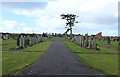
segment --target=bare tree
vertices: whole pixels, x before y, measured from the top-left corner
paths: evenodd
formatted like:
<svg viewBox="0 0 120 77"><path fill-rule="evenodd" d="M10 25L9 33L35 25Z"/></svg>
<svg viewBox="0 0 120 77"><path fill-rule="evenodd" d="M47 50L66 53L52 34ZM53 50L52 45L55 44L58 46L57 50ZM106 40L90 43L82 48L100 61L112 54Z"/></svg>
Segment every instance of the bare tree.
<svg viewBox="0 0 120 77"><path fill-rule="evenodd" d="M67 20L66 25L67 26L69 27L64 27L68 29L67 30L64 34L68 34L66 33L70 31L70 35L72 35L72 28L74 25L74 23L78 23L78 21L76 21L76 17L78 17L78 16L73 14L69 14L65 15L66 14L62 14L59 16L63 17L61 18Z"/></svg>

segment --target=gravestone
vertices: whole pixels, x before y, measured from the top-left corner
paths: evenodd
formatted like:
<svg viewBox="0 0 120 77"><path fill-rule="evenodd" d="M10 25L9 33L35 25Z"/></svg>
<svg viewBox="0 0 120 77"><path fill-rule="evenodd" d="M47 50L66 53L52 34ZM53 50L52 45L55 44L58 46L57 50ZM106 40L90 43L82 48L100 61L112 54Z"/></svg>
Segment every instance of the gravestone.
<svg viewBox="0 0 120 77"><path fill-rule="evenodd" d="M105 38L103 37L102 39L104 44Z"/></svg>
<svg viewBox="0 0 120 77"><path fill-rule="evenodd" d="M26 47L25 46L25 37L26 36L22 37L22 42L21 40L22 44L22 48Z"/></svg>
<svg viewBox="0 0 120 77"><path fill-rule="evenodd" d="M77 44L79 44L79 36L77 36L76 41Z"/></svg>
<svg viewBox="0 0 120 77"><path fill-rule="evenodd" d="M110 37L107 37L107 41L108 45L111 45L111 42Z"/></svg>
<svg viewBox="0 0 120 77"><path fill-rule="evenodd" d="M88 40L88 48L92 48L92 44L91 46L92 42L92 37L90 36Z"/></svg>
<svg viewBox="0 0 120 77"><path fill-rule="evenodd" d="M71 40L73 43L75 41L75 37L74 36Z"/></svg>
<svg viewBox="0 0 120 77"><path fill-rule="evenodd" d="M8 38L8 34L5 35L5 40L9 39Z"/></svg>
<svg viewBox="0 0 120 77"><path fill-rule="evenodd" d="M33 45L33 37L31 35L31 45Z"/></svg>
<svg viewBox="0 0 120 77"><path fill-rule="evenodd" d="M88 34L85 34L85 41L84 46L87 47L88 47Z"/></svg>
<svg viewBox="0 0 120 77"><path fill-rule="evenodd" d="M76 39L77 37L75 35L74 40L75 38L75 42L76 44Z"/></svg>
<svg viewBox="0 0 120 77"><path fill-rule="evenodd" d="M25 37L25 47L29 46L29 38L27 37Z"/></svg>
<svg viewBox="0 0 120 77"><path fill-rule="evenodd" d="M3 40L7 39L6 38L5 34L4 36L3 34Z"/></svg>
<svg viewBox="0 0 120 77"><path fill-rule="evenodd" d="M82 47L84 44L84 36L82 34Z"/></svg>
<svg viewBox="0 0 120 77"><path fill-rule="evenodd" d="M18 36L17 41L17 47L15 48L20 48L20 40Z"/></svg>
<svg viewBox="0 0 120 77"><path fill-rule="evenodd" d="M80 45L82 45L82 39L80 35L79 38Z"/></svg>
<svg viewBox="0 0 120 77"><path fill-rule="evenodd" d="M101 37L98 37L99 41L101 41Z"/></svg>
<svg viewBox="0 0 120 77"><path fill-rule="evenodd" d="M115 41L118 41L118 38L116 36Z"/></svg>
<svg viewBox="0 0 120 77"><path fill-rule="evenodd" d="M23 35L21 35L21 47L23 47Z"/></svg>
<svg viewBox="0 0 120 77"><path fill-rule="evenodd" d="M96 38L94 36L93 41L93 43L92 48L96 50L97 47L96 42Z"/></svg>

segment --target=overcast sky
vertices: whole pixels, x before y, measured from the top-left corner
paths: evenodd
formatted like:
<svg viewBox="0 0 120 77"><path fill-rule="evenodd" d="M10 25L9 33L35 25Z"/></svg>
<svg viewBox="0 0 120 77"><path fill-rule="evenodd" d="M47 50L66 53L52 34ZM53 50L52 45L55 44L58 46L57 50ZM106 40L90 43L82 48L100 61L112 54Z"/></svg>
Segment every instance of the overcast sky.
<svg viewBox="0 0 120 77"><path fill-rule="evenodd" d="M92 34L96 34L100 32L102 32L104 36L117 36L118 34L118 0L52 0L54 1L38 2L2 2L2 6L0 20L0 32L7 32L18 33L22 32L29 33L41 33L45 32L56 33L63 33L66 31L65 26L66 21L62 19L61 20L60 14L64 13L65 14L71 13L80 16L76 19L82 23L80 23L75 25L75 26L73 29L73 33L78 34L86 34L84 33Z"/></svg>

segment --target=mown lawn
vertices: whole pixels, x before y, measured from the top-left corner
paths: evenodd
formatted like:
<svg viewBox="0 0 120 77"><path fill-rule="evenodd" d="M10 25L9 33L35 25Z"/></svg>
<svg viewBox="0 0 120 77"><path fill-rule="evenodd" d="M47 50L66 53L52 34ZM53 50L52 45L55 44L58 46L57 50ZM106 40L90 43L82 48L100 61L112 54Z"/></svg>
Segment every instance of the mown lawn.
<svg viewBox="0 0 120 77"><path fill-rule="evenodd" d="M98 71L107 75L118 75L118 55L116 54L117 55L103 54L75 54L79 57L78 58L82 60L84 64L85 63L89 68L93 67L92 68ZM72 42L68 41L64 41L64 42L68 48L71 48L69 49L73 52L86 52L87 53L92 52L90 53L94 52L101 53L101 52L108 53L118 53L118 51L116 50L112 50L108 48L102 47L98 47L101 49L99 51L93 50L92 50L85 48L79 46Z"/></svg>
<svg viewBox="0 0 120 77"><path fill-rule="evenodd" d="M17 42L16 44L17 41L13 39L3 40L1 38L1 44L4 46L0 46L1 49L2 47L2 51L9 51L14 48L16 48L16 46Z"/></svg>
<svg viewBox="0 0 120 77"><path fill-rule="evenodd" d="M2 52L0 52L0 75L2 75L2 67L1 69L2 65Z"/></svg>
<svg viewBox="0 0 120 77"><path fill-rule="evenodd" d="M45 41L34 45L30 47L27 47L23 49L16 50L13 48L16 48L17 44L12 44L4 46L2 46L2 51L45 51L49 48L52 43L52 41L48 41L50 40L46 41Z"/></svg>
<svg viewBox="0 0 120 77"><path fill-rule="evenodd" d="M74 52L95 52L99 53L97 52L101 53L105 52L103 53L118 53L118 50L112 50L108 48L98 46L99 49L100 47L100 50L92 50L85 48L82 47L72 42L68 41L64 41L65 44Z"/></svg>
<svg viewBox="0 0 120 77"><path fill-rule="evenodd" d="M118 49L118 43L120 42L116 41L111 41L111 45L109 45L108 46L107 41L105 41L103 42L102 40L98 41L100 40L96 40L97 44L102 46L105 47L110 47L117 50L120 49L119 47Z"/></svg>
<svg viewBox="0 0 120 77"><path fill-rule="evenodd" d="M2 45L2 39L0 37L0 45Z"/></svg>
<svg viewBox="0 0 120 77"><path fill-rule="evenodd" d="M10 45L2 46L2 51L10 51L15 48L16 48L17 45L16 44L12 44Z"/></svg>
<svg viewBox="0 0 120 77"><path fill-rule="evenodd" d="M9 39L7 40L2 40L2 44L4 45L5 44L12 44L17 43L17 41L13 39Z"/></svg>
<svg viewBox="0 0 120 77"><path fill-rule="evenodd" d="M33 46L22 49L16 50L19 51L34 51L32 52L37 51L45 51L49 48L52 43L52 41L44 41L46 42L42 42L34 45Z"/></svg>
<svg viewBox="0 0 120 77"><path fill-rule="evenodd" d="M18 72L24 69L29 66L30 66L35 63L39 60L40 60L40 58L45 54L42 52L43 53L37 52L33 52L35 51L45 51L49 48L53 41L45 41L34 45L33 46L18 50L13 49L11 48L16 48L16 44L6 45L8 46L2 46L2 50L5 51L34 51L32 52L2 52L2 74L5 75L14 74L12 73Z"/></svg>
<svg viewBox="0 0 120 77"><path fill-rule="evenodd" d="M39 60L40 60L40 59L43 55L43 53L39 53L35 52L37 53L27 52L2 52L2 73L3 75L7 75L20 71L20 70L25 68L31 65Z"/></svg>
<svg viewBox="0 0 120 77"><path fill-rule="evenodd" d="M107 75L118 75L118 55L108 55L94 54L77 54L78 58L79 58L89 67L97 70Z"/></svg>

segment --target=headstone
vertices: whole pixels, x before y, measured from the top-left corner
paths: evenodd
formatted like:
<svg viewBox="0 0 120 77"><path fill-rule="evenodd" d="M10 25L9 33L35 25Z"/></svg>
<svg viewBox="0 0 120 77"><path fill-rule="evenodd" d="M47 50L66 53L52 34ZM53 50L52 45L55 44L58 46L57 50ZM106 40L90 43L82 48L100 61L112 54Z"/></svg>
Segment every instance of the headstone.
<svg viewBox="0 0 120 77"><path fill-rule="evenodd" d="M105 38L103 37L102 39L104 44Z"/></svg>
<svg viewBox="0 0 120 77"><path fill-rule="evenodd" d="M31 45L34 45L34 40L32 36L31 39Z"/></svg>
<svg viewBox="0 0 120 77"><path fill-rule="evenodd" d="M8 34L5 35L5 40L9 39L8 38Z"/></svg>
<svg viewBox="0 0 120 77"><path fill-rule="evenodd" d="M115 38L115 41L118 41L118 38Z"/></svg>
<svg viewBox="0 0 120 77"><path fill-rule="evenodd" d="M22 48L26 47L25 46L25 37L26 36L22 37Z"/></svg>
<svg viewBox="0 0 120 77"><path fill-rule="evenodd" d="M94 37L93 42L92 48L96 50L97 46L96 45L96 37L95 39Z"/></svg>
<svg viewBox="0 0 120 77"><path fill-rule="evenodd" d="M99 42L101 40L100 36L99 38Z"/></svg>
<svg viewBox="0 0 120 77"><path fill-rule="evenodd" d="M76 39L77 37L75 35L74 40L75 38L75 42L76 44Z"/></svg>
<svg viewBox="0 0 120 77"><path fill-rule="evenodd" d="M79 44L82 45L82 40L80 35L79 38Z"/></svg>
<svg viewBox="0 0 120 77"><path fill-rule="evenodd" d="M17 41L17 47L15 48L19 48L20 46L20 40L18 36Z"/></svg>
<svg viewBox="0 0 120 77"><path fill-rule="evenodd" d="M92 37L90 35L88 42L88 48L92 48L91 44L92 42Z"/></svg>
<svg viewBox="0 0 120 77"><path fill-rule="evenodd" d="M72 37L71 42L74 42L75 38L73 38Z"/></svg>
<svg viewBox="0 0 120 77"><path fill-rule="evenodd" d="M3 34L3 40L7 39L6 38L5 34L4 36Z"/></svg>
<svg viewBox="0 0 120 77"><path fill-rule="evenodd" d="M110 37L107 37L107 41L108 45L112 45L111 44L110 41L111 43Z"/></svg>
<svg viewBox="0 0 120 77"><path fill-rule="evenodd" d="M82 47L84 44L84 36L82 34Z"/></svg>
<svg viewBox="0 0 120 77"><path fill-rule="evenodd" d="M84 46L87 47L88 45L88 34L85 34L85 41Z"/></svg>

